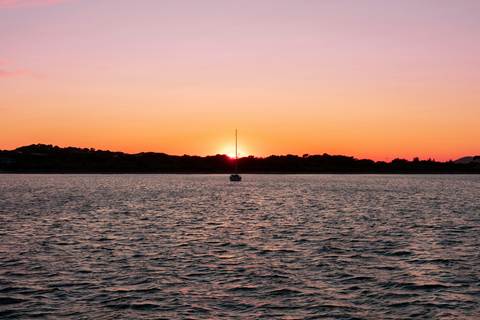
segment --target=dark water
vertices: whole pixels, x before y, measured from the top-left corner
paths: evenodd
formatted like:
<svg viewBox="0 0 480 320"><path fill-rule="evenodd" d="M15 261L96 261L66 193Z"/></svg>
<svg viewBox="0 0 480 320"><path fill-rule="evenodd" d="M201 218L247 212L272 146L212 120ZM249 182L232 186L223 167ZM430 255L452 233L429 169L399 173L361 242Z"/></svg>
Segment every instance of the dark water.
<svg viewBox="0 0 480 320"><path fill-rule="evenodd" d="M480 313L480 176L446 175L365 175L245 175L243 182L231 183L227 176L213 175L0 175L0 318L143 319L479 319Z"/></svg>

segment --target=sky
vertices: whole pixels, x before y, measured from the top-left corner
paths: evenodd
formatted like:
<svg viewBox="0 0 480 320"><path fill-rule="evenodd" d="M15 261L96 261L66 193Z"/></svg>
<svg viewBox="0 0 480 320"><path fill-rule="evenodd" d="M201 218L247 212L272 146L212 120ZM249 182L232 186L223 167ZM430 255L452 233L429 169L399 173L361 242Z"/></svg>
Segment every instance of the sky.
<svg viewBox="0 0 480 320"><path fill-rule="evenodd" d="M343 155L388 162L395 158L449 160L480 153L480 0L341 0L337 1L307 0L300 1L274 0L177 0L0 0L0 149L7 150L38 143L126 152L162 152L173 155L209 155L234 153L235 133L237 128L239 156L253 156L320 154Z"/></svg>

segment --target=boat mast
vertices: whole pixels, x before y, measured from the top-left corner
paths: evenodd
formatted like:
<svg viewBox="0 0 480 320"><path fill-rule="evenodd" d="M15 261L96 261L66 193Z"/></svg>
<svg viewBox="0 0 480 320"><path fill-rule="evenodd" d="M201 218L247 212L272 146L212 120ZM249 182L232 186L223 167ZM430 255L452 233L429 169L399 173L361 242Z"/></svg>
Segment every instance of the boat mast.
<svg viewBox="0 0 480 320"><path fill-rule="evenodd" d="M238 160L238 156L237 139L237 128L235 131L235 166L235 170L234 174L231 174L230 177L230 181L241 181L242 179L240 175L238 175L237 164Z"/></svg>
<svg viewBox="0 0 480 320"><path fill-rule="evenodd" d="M235 147L235 174L237 174L237 162L238 158L237 147L237 130L236 128L235 138L236 142Z"/></svg>

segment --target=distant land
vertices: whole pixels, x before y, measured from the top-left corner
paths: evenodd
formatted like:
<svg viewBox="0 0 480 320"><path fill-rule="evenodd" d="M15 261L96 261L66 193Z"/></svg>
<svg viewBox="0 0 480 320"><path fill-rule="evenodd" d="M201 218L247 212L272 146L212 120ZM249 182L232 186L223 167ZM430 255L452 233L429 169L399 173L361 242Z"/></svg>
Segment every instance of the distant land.
<svg viewBox="0 0 480 320"><path fill-rule="evenodd" d="M203 157L186 155L178 156L149 152L134 154L73 147L61 148L57 146L41 144L28 145L12 150L0 150L0 172L9 173L231 173L234 168L234 162L226 155L216 155ZM340 155L310 155L306 154L302 156L292 155L274 155L263 158L258 158L253 156L238 158L239 173L304 173L308 174L323 173L466 173L480 174L480 156L464 157L454 161L440 162L431 159L423 160L416 158L412 161L401 159L395 159L390 162L376 161L365 159L357 159L353 157Z"/></svg>
<svg viewBox="0 0 480 320"><path fill-rule="evenodd" d="M472 162L480 163L480 156L476 156L474 157L470 156L466 156L456 160L454 162L458 164L468 164Z"/></svg>

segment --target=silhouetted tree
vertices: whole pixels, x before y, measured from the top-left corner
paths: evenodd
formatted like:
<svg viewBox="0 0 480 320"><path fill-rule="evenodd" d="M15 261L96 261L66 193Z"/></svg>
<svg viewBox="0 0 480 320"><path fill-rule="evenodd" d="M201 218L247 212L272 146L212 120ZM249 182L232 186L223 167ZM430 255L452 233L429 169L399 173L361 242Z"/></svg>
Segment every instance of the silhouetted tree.
<svg viewBox="0 0 480 320"><path fill-rule="evenodd" d="M28 146L21 147L11 151L0 151L0 171L17 172L117 172L122 173L145 172L168 173L230 173L233 169L234 163L227 155L219 155L202 157L185 155L181 156L173 156L162 153L141 153L132 155L119 152L104 151L91 148L76 148L72 147L62 148L53 145L35 144ZM311 155L305 154L301 157L291 154L284 156L273 155L265 158L258 158L251 156L239 158L238 165L240 172L261 173L406 173L436 173L447 172L480 173L480 156L475 156L473 161L468 164L458 164L451 161L443 163L430 159L420 161L417 156L411 163L407 160L396 158L390 164L382 161L376 162L366 159L359 160L352 157L337 155L333 156L325 153L321 155Z"/></svg>

